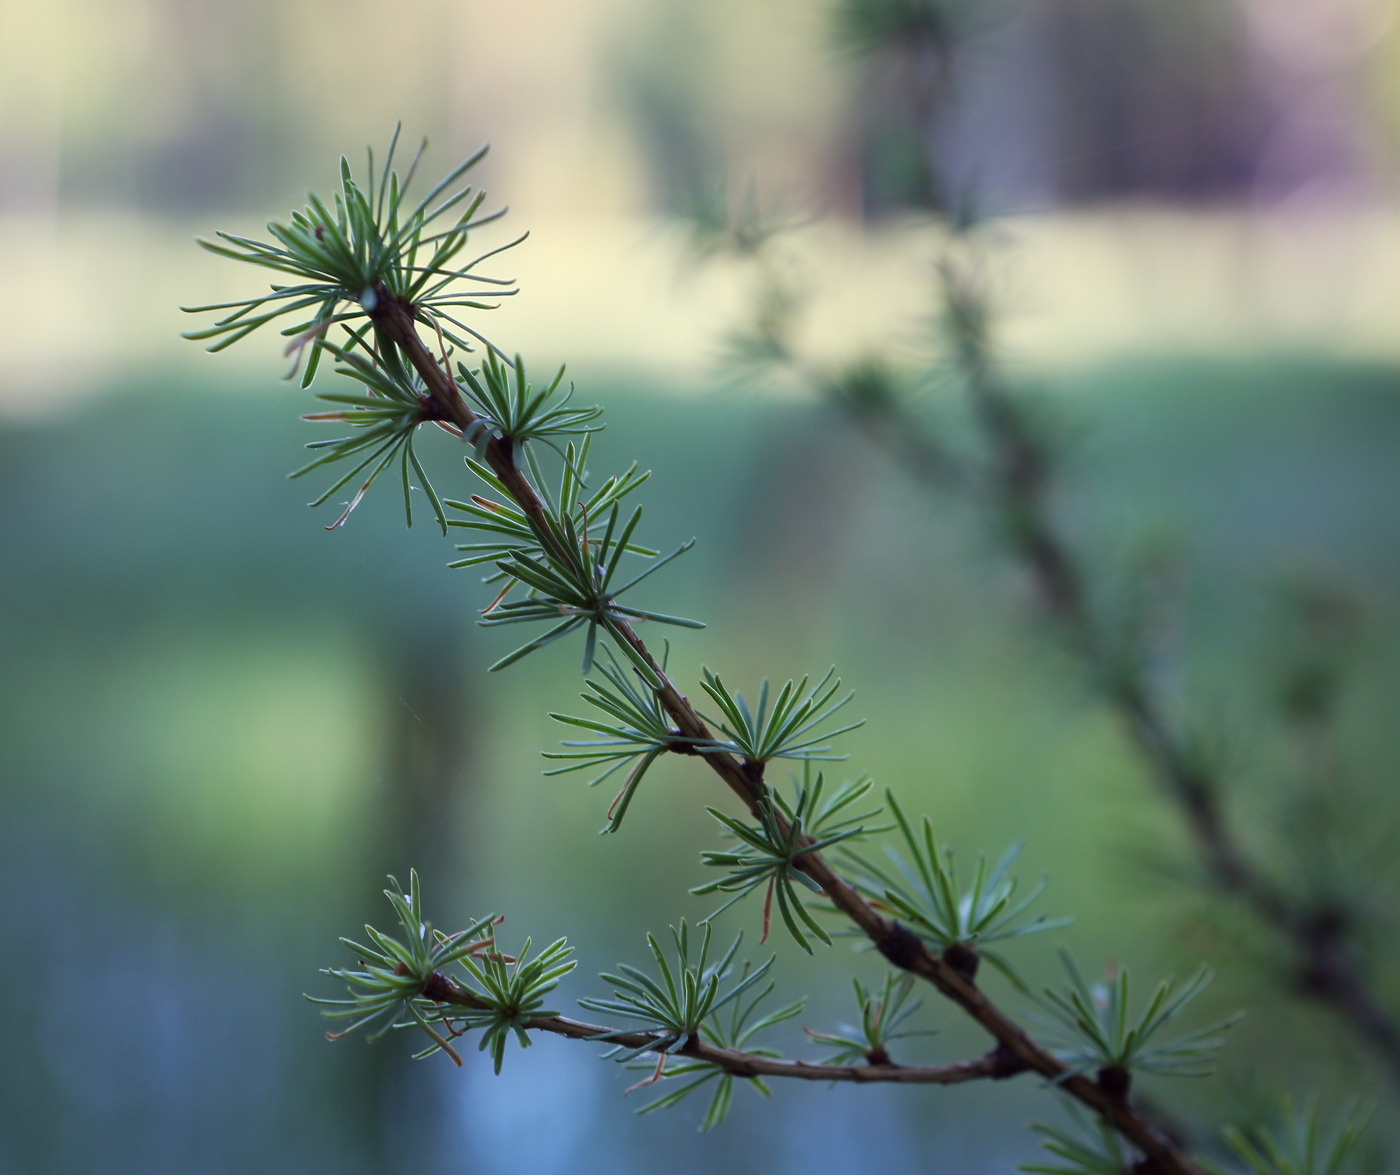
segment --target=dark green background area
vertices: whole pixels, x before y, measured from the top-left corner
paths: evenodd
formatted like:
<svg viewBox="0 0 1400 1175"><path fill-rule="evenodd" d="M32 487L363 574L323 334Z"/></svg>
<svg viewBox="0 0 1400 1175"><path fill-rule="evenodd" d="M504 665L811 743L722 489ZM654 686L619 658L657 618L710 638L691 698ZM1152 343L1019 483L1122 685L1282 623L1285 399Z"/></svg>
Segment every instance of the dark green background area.
<svg viewBox="0 0 1400 1175"><path fill-rule="evenodd" d="M108 393L68 419L0 432L0 996L0 1171L35 1172L751 1171L916 1169L1003 1172L1035 1147L1008 1123L1056 1112L1037 1084L943 1090L783 1088L764 1106L741 1089L732 1121L714 1136L691 1136L703 1104L639 1120L630 1076L563 1041L509 1054L499 1082L475 1052L460 1073L440 1057L410 1065L407 1039L329 1044L301 991L334 992L315 968L345 962L336 936L389 920L380 879L418 865L439 924L502 911L507 938L570 936L582 959L555 1006L602 991L593 974L620 959L640 962L644 931L709 913L698 853L719 840L703 805L729 802L692 762L663 763L647 781L619 837L597 837L610 794L584 789L585 775L543 779L538 754L565 733L545 713L578 707L578 648L555 645L497 676L484 671L516 634L473 627L491 593L451 558L426 509L406 532L395 486L373 493L342 531L323 531L338 510L306 511L313 486L283 478L300 460L306 398L284 387L190 386L158 378ZM932 819L965 862L1024 838L1023 884L1050 874L1043 909L1077 919L1058 935L1092 967L1112 957L1144 981L1209 960L1222 974L1195 1017L1247 1007L1218 1078L1151 1089L1188 1124L1197 1105L1246 1109L1272 1090L1381 1092L1380 1134L1393 1128L1392 1101L1344 1032L1281 987L1272 945L1171 876L1189 860L1177 825L1054 641L1028 619L1029 590L968 507L927 496L825 409L743 393L656 388L622 376L580 388L609 409L593 468L651 467L641 536L661 548L696 535L696 550L648 583L647 606L708 620L706 632L671 631L675 675L694 697L702 662L743 688L836 665L869 725L847 737L849 775L868 772ZM1381 989L1399 999L1393 938L1400 561L1400 373L1303 357L1263 361L1128 360L1038 389L1067 469L1059 508L1110 607L1144 563L1169 569L1164 682L1180 682L1179 717L1220 749L1248 839L1289 875L1286 815L1298 781L1272 707L1281 587L1305 577L1340 584L1363 604L1366 639L1342 713L1346 786L1334 805L1344 868L1373 885ZM780 994L812 998L781 1043L810 1055L797 1026L828 1027L849 1013L848 976L879 977L878 961L841 943L812 960L778 941ZM930 998L919 1019L941 1031L909 1054L953 1060L983 1047L951 1009ZM447 497L472 492L451 441L421 445ZM1014 943L1010 954L1038 982L1055 976L1054 941ZM755 908L738 907L722 921L757 953ZM945 397L927 410L957 434L957 405Z"/></svg>

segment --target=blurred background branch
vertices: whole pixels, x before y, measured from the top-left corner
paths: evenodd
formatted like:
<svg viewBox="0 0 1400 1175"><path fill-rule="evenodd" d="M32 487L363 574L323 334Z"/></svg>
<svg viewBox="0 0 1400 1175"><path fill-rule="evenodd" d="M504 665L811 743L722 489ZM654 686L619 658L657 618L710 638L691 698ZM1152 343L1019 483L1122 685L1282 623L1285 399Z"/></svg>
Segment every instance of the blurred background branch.
<svg viewBox="0 0 1400 1175"><path fill-rule="evenodd" d="M1303 586L1292 593L1293 656L1276 670L1282 715L1299 750L1306 809L1317 819L1310 836L1294 841L1296 877L1286 884L1246 846L1229 811L1225 773L1174 715L1150 673L1150 633L1113 621L1107 590L1091 583L1058 518L1055 500L1062 458L1054 426L1023 392L1006 384L995 353L990 270L1000 262L985 208L1001 194L982 191L975 176L956 170L960 159L948 129L960 115L958 70L997 9L968 7L953 0L843 0L835 8L834 35L839 47L864 59L869 78L886 78L917 168L907 188L885 190L907 208L928 210L934 217L925 249L936 269L938 313L930 350L939 357L934 366L900 363L882 354L827 364L804 351L800 318L813 293L794 278L782 211L760 208L751 192L733 211L696 219L695 238L702 254L729 253L749 266L751 286L749 319L729 336L726 360L736 375L753 382L776 373L794 378L833 405L929 490L967 493L1032 583L1040 608L1081 663L1085 679L1119 718L1164 795L1177 807L1194 840L1203 881L1224 897L1239 900L1289 945L1294 989L1334 1009L1400 1083L1400 1023L1376 991L1365 946L1379 939L1362 925L1364 907L1348 900L1335 880L1353 871L1325 834L1324 797L1342 784L1333 723L1357 620L1354 607L1334 590ZM930 426L919 402L938 379L965 392L974 429L972 449L963 451ZM1184 13L1173 17L1172 34L1202 17ZM1198 43L1171 62L1199 64ZM1111 18L1094 29L1112 37ZM1212 118L1240 113L1224 106Z"/></svg>

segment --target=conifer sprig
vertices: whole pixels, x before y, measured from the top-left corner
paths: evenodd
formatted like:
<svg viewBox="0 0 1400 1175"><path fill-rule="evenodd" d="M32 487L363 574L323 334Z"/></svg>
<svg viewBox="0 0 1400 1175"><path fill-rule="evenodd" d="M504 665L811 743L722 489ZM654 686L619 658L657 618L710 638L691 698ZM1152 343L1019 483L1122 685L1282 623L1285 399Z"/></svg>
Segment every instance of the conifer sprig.
<svg viewBox="0 0 1400 1175"><path fill-rule="evenodd" d="M857 979L852 980L859 1014L859 1025L845 1026L836 1033L821 1033L805 1028L807 1035L824 1046L835 1050L827 1059L827 1063L837 1065L863 1061L872 1064L892 1064L889 1047L894 1041L935 1034L932 1029L895 1031L922 1007L922 1000L910 1001L914 986L914 975L888 972L880 989L869 989Z"/></svg>
<svg viewBox="0 0 1400 1175"><path fill-rule="evenodd" d="M331 1020L350 1019L353 1023L328 1037L333 1040L377 1024L372 1040L395 1028L420 1028L433 1042L416 1057L422 1058L442 1049L459 1067L463 1061L450 1041L469 1030L481 1030L479 1049L490 1052L496 1073L500 1073L507 1041L512 1033L522 1047L528 1047L530 1022L559 1014L543 1007L545 996L577 965L565 940L560 938L531 959L529 938L515 958L498 951L493 930L501 920L491 915L448 937L423 920L419 880L415 870L406 895L391 876L392 889L384 891L397 913L404 936L402 940L365 926L373 947L342 939L360 958L362 970L331 969L324 972L346 981L349 1000L307 999L333 1009L322 1014ZM473 1005L461 1010L443 1001L445 989L470 995ZM454 964L464 970L463 982L452 981L448 971Z"/></svg>
<svg viewBox="0 0 1400 1175"><path fill-rule="evenodd" d="M726 876L692 889L691 894L728 893L735 895L708 917L713 918L762 886L765 890L760 943L767 941L775 897L782 921L796 943L811 955L811 937L830 945L831 937L804 905L797 887L821 896L823 887L799 868L802 857L870 833L863 822L879 814L879 808L854 816L847 811L871 791L874 782L866 780L845 783L827 796L823 774L811 780L809 764L804 764L805 774L791 803L774 789L769 789L760 803L757 824L749 824L708 806L707 811L739 845L735 850L702 852L702 864L727 870Z"/></svg>
<svg viewBox="0 0 1400 1175"><path fill-rule="evenodd" d="M842 683L832 666L816 686L808 690L809 676L796 683L790 679L779 691L770 708L770 687L766 677L761 684L756 708L751 708L743 694L731 690L718 675L704 668L701 685L720 708L722 718L714 721L728 739L727 745L717 740L715 745L736 753L756 765L778 758L801 760L840 761L850 756L833 754L827 741L864 725L864 719L820 734L813 733L854 698L854 690L833 703Z"/></svg>
<svg viewBox="0 0 1400 1175"><path fill-rule="evenodd" d="M414 206L405 197L427 143L425 139L402 181L392 165L401 125L395 128L377 186L371 149L364 185L355 179L348 159L341 157L341 187L329 206L314 192L309 193L307 207L267 226L276 244L219 232L217 241L200 240L200 245L212 253L292 276L295 285L274 285L268 294L229 303L182 308L191 313L230 311L209 328L186 333L185 338L213 341L208 350L223 350L264 325L286 315L312 311L309 318L282 329L297 351L311 347L301 386L309 386L314 377L325 332L331 325L367 319L386 295L402 302L428 321L444 319L479 341L486 341L475 330L447 313L447 308L493 309L484 299L514 294L512 280L486 277L473 272L479 264L524 239L484 252L464 265L450 266L466 247L471 234L503 216L505 210L478 216L486 193L458 182L488 153L486 145L454 169ZM454 284L464 278L488 288L461 293ZM379 339L386 361L396 363L393 346ZM471 343L443 328L456 345L472 351ZM449 216L444 229L428 231Z"/></svg>
<svg viewBox="0 0 1400 1175"><path fill-rule="evenodd" d="M410 873L410 890L406 895L391 875L391 888L383 891L394 908L405 936L401 939L385 934L366 924L365 931L372 947L344 937L340 940L359 957L361 970L328 969L323 972L345 981L350 997L347 1001L307 997L312 1002L336 1009L322 1013L328 1019L353 1021L345 1028L327 1036L335 1040L361 1029L378 1026L368 1039L376 1039L392 1028L419 1026L434 1040L433 1049L446 1048L458 1064L462 1063L443 1037L432 1028L430 1021L441 1019L422 992L435 974L472 955L495 950L492 929L497 920L492 916L480 919L455 935L444 936L423 920L419 881L416 871Z"/></svg>
<svg viewBox="0 0 1400 1175"><path fill-rule="evenodd" d="M1069 923L1069 918L1051 919L1042 914L1027 922L1022 919L1047 886L1044 879L1021 901L1014 901L1017 883L1009 871L1021 849L1019 843L1009 847L995 867L989 869L986 856L979 853L970 886L965 888L959 878L952 848L937 844L931 821L925 816L917 832L891 791L885 793L909 859L892 846L885 849L891 865L880 865L846 847L842 853L855 870L856 884L876 905L890 910L932 947L946 954L951 951L975 974L976 960L983 957L1019 985L1020 980L1001 954L987 950L991 944L1028 934L1061 928Z"/></svg>
<svg viewBox="0 0 1400 1175"><path fill-rule="evenodd" d="M1018 1164L1017 1169L1030 1175L1130 1175L1134 1166L1134 1159L1118 1134L1100 1119L1089 1121L1072 1102L1066 1106L1073 1128L1068 1129L1039 1122L1032 1123L1031 1128L1041 1139L1041 1146L1057 1160Z"/></svg>
<svg viewBox="0 0 1400 1175"><path fill-rule="evenodd" d="M660 1079L666 1057L699 1033L706 1019L743 995L766 975L774 958L754 968L745 967L739 979L723 991L724 982L732 976L735 956L742 940L741 933L715 963L708 960L713 927L708 922L701 925L699 948L692 963L692 935L685 919L670 929L677 957L674 971L655 936L647 934L648 947L658 966L658 980L629 964L619 964L620 974L602 974L602 978L615 987L614 999L579 999L581 1007L640 1023L655 1037L642 1047L618 1046L607 1055L625 1063L644 1053L657 1053L658 1061L652 1081Z"/></svg>
<svg viewBox="0 0 1400 1175"><path fill-rule="evenodd" d="M467 466L501 501L475 495L467 502L446 499L446 505L467 517L450 519L447 525L493 536L489 541L456 546L466 557L447 564L451 569L494 563L520 550L537 559L544 559L544 546L524 511L513 501L509 489L487 466L468 457ZM640 487L650 476L650 471L638 473L635 461L624 473L610 477L586 499L578 496L587 488L584 482L592 437L587 435L576 452L573 442L567 444L557 501L570 504L576 528L583 529L588 522ZM660 551L631 542L624 547L627 553L654 558ZM498 569L483 579L484 583L497 583L509 577Z"/></svg>
<svg viewBox="0 0 1400 1175"><path fill-rule="evenodd" d="M458 1017L466 1030L481 1029L478 1049L490 1052L496 1074L501 1071L507 1040L513 1035L522 1049L531 1046L529 1031L533 1021L558 1016L558 1012L543 1008L544 999L577 964L564 938L556 940L530 959L531 940L527 938L518 956L513 958L491 951L462 956L460 964L477 986L467 986L486 1006L464 1010Z"/></svg>
<svg viewBox="0 0 1400 1175"><path fill-rule="evenodd" d="M336 529L348 519L380 473L398 458L401 468L406 524L412 526L411 468L430 503L444 536L447 532L447 520L440 499L426 475L414 449L414 437L421 425L441 419L417 374L385 367L371 350L363 353L328 342L320 344L337 359L336 373L350 377L362 386L364 394L327 392L317 393L317 399L342 406L337 410L306 415L304 421L345 423L358 430L347 437L308 443L306 447L322 454L288 476L295 479L331 463L359 459L309 505L316 508L367 468L370 473L338 519L325 529ZM364 329L352 333L352 341L363 346Z"/></svg>
<svg viewBox="0 0 1400 1175"><path fill-rule="evenodd" d="M604 630L652 688L661 686L654 666L619 635L618 622L638 619L690 628L704 628L703 622L620 604L617 598L693 547L693 538L665 556L631 541L643 513L639 505L620 527L620 500L650 475L636 475L635 464L620 477L611 478L586 502L572 498L583 486L581 471L591 438L586 436L575 463L572 442L566 451L559 500L551 497L535 455L527 450L526 459L540 495L534 515L511 501L513 496L502 479L481 463L468 459L469 467L486 485L507 500L498 501L474 495L470 503L448 500L448 505L468 516L449 523L498 537L486 543L460 546L469 556L452 564L457 567L492 561L505 585L483 613L479 625L489 627L535 622L554 622L550 629L498 660L490 669L499 670L579 628L586 630L582 668L586 675L593 668L599 629ZM621 557L631 552L652 560L644 570L619 584ZM520 598L508 598L517 585L524 591Z"/></svg>
<svg viewBox="0 0 1400 1175"><path fill-rule="evenodd" d="M1126 1090L1133 1072L1195 1078L1213 1073L1213 1059L1225 1042L1222 1033L1241 1017L1237 1014L1171 1039L1156 1039L1210 983L1214 975L1204 964L1179 987L1170 979L1162 980L1138 1015L1131 1013L1129 969L1110 966L1106 983L1090 986L1069 952L1061 951L1061 958L1071 980L1066 989L1045 989L1044 1001L1063 1031L1064 1045L1059 1054L1071 1075L1099 1070L1101 1084L1114 1081Z"/></svg>
<svg viewBox="0 0 1400 1175"><path fill-rule="evenodd" d="M762 1097L771 1096L771 1089L760 1074L741 1078L715 1061L685 1055L662 1063L661 1079L681 1081L681 1085L643 1107L639 1114L671 1108L714 1081L715 1085L708 1107L698 1129L704 1133L723 1123L730 1109L735 1082L742 1079ZM759 1005L773 993L775 985L771 982L751 998L733 1000L728 1015L712 1014L701 1024L700 1035L704 1041L718 1049L747 1053L750 1057L777 1058L782 1055L778 1050L752 1044L753 1038L771 1027L800 1015L806 1003L800 1000L755 1018ZM751 966L746 963L740 980L746 980ZM629 1067L640 1067L645 1063L639 1059L629 1063Z"/></svg>
<svg viewBox="0 0 1400 1175"><path fill-rule="evenodd" d="M604 411L599 406L569 407L574 390L572 382L559 399L551 400L562 383L565 369L562 365L553 380L538 391L528 382L523 358L517 353L511 370L493 353L488 353L477 372L458 362L458 385L480 412L482 427L477 434L478 460L482 454L487 438L494 435L518 445L538 440L557 449L558 439L601 431L604 425L595 423Z"/></svg>
<svg viewBox="0 0 1400 1175"><path fill-rule="evenodd" d="M1224 1133L1231 1151L1248 1175L1339 1175L1350 1166L1370 1114L1368 1109L1357 1104L1330 1123L1324 1121L1321 1105L1316 1103L1296 1109L1291 1098L1284 1098L1280 1107L1279 1122L1247 1130L1228 1126ZM1210 1164L1216 1175L1235 1175L1222 1165Z"/></svg>
<svg viewBox="0 0 1400 1175"><path fill-rule="evenodd" d="M608 808L605 832L617 832L647 771L660 756L668 751L693 752L693 740L687 739L676 730L655 692L634 672L628 673L617 661L611 650L605 650L605 659L596 659L593 667L608 684L591 677L585 684L583 699L613 721L605 722L550 712L551 719L596 735L590 740L566 740L561 744L571 750L542 752L546 759L564 761L570 764L543 772L548 777L601 766L607 769L587 783L592 788L624 768L630 767L624 783ZM664 673L668 657L663 655L661 666Z"/></svg>

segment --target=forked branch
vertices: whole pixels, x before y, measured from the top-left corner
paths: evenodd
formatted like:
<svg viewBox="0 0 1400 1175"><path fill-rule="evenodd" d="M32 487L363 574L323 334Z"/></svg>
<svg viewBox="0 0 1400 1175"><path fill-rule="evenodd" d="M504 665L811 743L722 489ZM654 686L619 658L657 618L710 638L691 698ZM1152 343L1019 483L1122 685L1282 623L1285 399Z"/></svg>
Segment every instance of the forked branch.
<svg viewBox="0 0 1400 1175"><path fill-rule="evenodd" d="M992 1054L1003 1064L1039 1073L1100 1116L1142 1153L1152 1170L1163 1175L1201 1175L1200 1169L1110 1083L1107 1088L1082 1075L1066 1076L1068 1069L1050 1051L1036 1042L978 988L963 961L933 954L919 938L897 922L884 918L851 886L842 879L819 852L807 852L795 864L814 880L841 912L851 919L889 962L928 981L988 1031L998 1044ZM418 337L411 308L387 298L379 301L371 313L411 362L434 397L466 433L476 421L452 381ZM656 695L684 738L711 740L706 723L673 684L649 649L626 621L617 620L614 631L651 670L661 685ZM542 502L502 441L493 438L487 446L487 462L520 508L548 534ZM699 754L756 816L763 791L761 766L741 761L725 751L701 749Z"/></svg>
<svg viewBox="0 0 1400 1175"><path fill-rule="evenodd" d="M213 251L304 278L306 283L235 304L233 312L193 338L219 337L219 348L283 314L314 309L313 318L283 332L311 342L303 385L309 386L324 348L369 394L321 396L360 409L362 435L313 445L331 447L325 460L360 460L322 499L368 467L367 485L396 456L401 466L406 515L411 519L411 464L446 533L449 523L412 450L412 436L423 423L442 424L475 446L484 463L468 462L511 506L482 499L447 504L487 523L479 528L503 539L472 548L463 565L493 560L500 576L525 584L529 598L496 605L487 625L547 620L551 630L498 663L500 667L585 623L584 672L589 672L600 627L655 695L637 731L623 743L701 756L767 829L780 868L813 883L898 969L931 983L986 1030L996 1043L985 1057L951 1066L901 1069L863 1046L837 1059L872 1059L872 1065L813 1065L747 1053L738 1003L728 1035L700 1038L726 960L703 981L704 963L685 974L685 1000L656 986L632 985L647 998L584 1002L585 1006L647 1023L645 1031L620 1033L547 1013L542 999L574 965L562 939L529 958L529 940L512 966L489 945L488 919L450 938L434 934L423 918L416 876L408 894L389 893L411 942L401 945L367 927L372 947L344 940L367 961L363 972L332 971L349 982L353 996L329 1016L357 1020L346 1032L403 1013L432 1036L434 1049L454 1050L422 1014L432 1003L468 1028L479 1027L499 1067L508 1031L526 1039L529 1027L658 1054L658 1079L671 1053L730 1077L943 1083L1035 1072L1087 1107L1141 1153L1140 1175L1201 1175L1194 1163L1128 1099L1129 1075L1120 1041L1105 1053L1101 1030L1091 1025L1089 1063L1039 1044L977 987L978 941L923 937L886 915L836 872L818 850L844 838L844 833L815 840L798 807L779 812L763 774L765 760L811 746L781 733L754 728L717 676L706 675L704 686L715 700L732 702L719 740L634 630L629 616L692 627L699 623L619 605L616 598L651 571L615 589L609 584L624 551L657 555L629 542L641 508L615 533L618 498L640 483L630 473L595 492L588 505L572 502L589 446L567 453L558 511L549 499L528 441L585 433L597 411L536 410L559 381L533 398L519 362L512 393L493 349L480 379L459 364L462 382L453 379L445 340L471 348L444 328L440 317L477 336L441 310L456 304L490 308L437 292L477 264L449 271L445 264L465 245L482 197L466 189L442 197L481 153L477 153L407 213L399 180L386 160L379 185L357 185L346 162L334 212L317 199L289 225L270 226L281 247L230 237ZM442 976L442 967L456 960L483 986L480 996ZM351 336L345 348L328 343L317 328L334 320ZM602 539L590 539L589 527L602 500L611 506ZM424 237L428 224L461 205L454 227ZM436 332L441 361L419 335L420 323ZM753 970L720 1003L759 980ZM801 703L822 712L830 692ZM434 245L427 274L415 258ZM686 928L676 934L684 969Z"/></svg>

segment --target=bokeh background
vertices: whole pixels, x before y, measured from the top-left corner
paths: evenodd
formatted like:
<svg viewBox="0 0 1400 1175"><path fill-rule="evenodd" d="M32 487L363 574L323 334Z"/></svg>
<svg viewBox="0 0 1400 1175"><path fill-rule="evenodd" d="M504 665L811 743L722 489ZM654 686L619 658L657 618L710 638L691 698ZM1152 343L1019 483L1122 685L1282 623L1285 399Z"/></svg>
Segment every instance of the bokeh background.
<svg viewBox="0 0 1400 1175"><path fill-rule="evenodd" d="M216 358L181 340L178 305L223 300L260 283L192 246L215 227L255 233L402 121L440 171L489 138L483 182L532 236L505 263L523 291L490 318L492 337L542 367L567 360L582 395L608 407L598 467L638 460L656 474L643 492L656 545L697 535L697 550L657 581L657 607L705 617L709 630L677 640L672 664L690 680L705 662L744 682L839 667L870 726L850 736L851 764L928 812L965 858L1025 837L1024 879L1050 874L1045 909L1077 918L1059 937L1087 960L1182 974L1204 957L1221 971L1200 1015L1249 1007L1217 1078L1151 1092L1186 1124L1250 1113L1275 1094L1375 1100L1377 1145L1394 1142L1396 1094L1337 1022L1287 990L1273 946L1159 866L1188 858L1178 825L1054 641L1027 619L1028 589L970 511L922 492L828 408L788 389L738 386L717 365L719 336L745 307L740 269L696 260L683 217L758 194L814 221L801 235L819 348L834 355L911 344L933 310L932 245L919 194L973 184L998 220L997 344L1006 370L1059 421L1070 463L1061 509L1101 580L1170 551L1172 672L1183 713L1221 749L1249 837L1287 874L1290 838L1324 833L1298 816L1298 773L1275 706L1289 592L1303 581L1355 600L1362 634L1341 709L1342 780L1327 810L1338 882L1365 894L1381 992L1400 1004L1394 937L1400 520L1400 43L1393 0L988 0L976 9L929 178L884 65L842 49L818 0L404 0L388 7L355 0L4 0L0 5L0 908L0 1166L4 1172L1005 1171L1036 1152L1024 1121L1056 1112L1036 1084L942 1090L788 1088L740 1103L722 1131L695 1135L702 1104L638 1119L623 1074L579 1046L545 1039L493 1079L486 1064L410 1063L408 1041L328 1043L302 991L333 994L317 967L341 963L335 937L385 915L382 875L418 866L442 924L495 909L519 935L571 937L582 961L559 998L599 993L596 971L641 956L643 931L710 910L695 897L714 786L686 763L659 767L619 838L595 836L607 797L541 774L538 753L560 737L545 713L578 704L575 652L554 648L488 679L505 641L472 625L483 591L429 526L405 531L392 492L369 498L344 529L328 534L284 472L300 462L306 396L281 383L277 339L254 337ZM803 1022L819 1029L847 1015L849 974L878 978L876 962L837 947L815 961L776 943L783 991L811 997ZM950 1009L929 1003L923 1056L961 1057L981 1044ZM1049 936L1016 949L1036 982L1056 974ZM440 483L465 484L446 438L432 456Z"/></svg>

